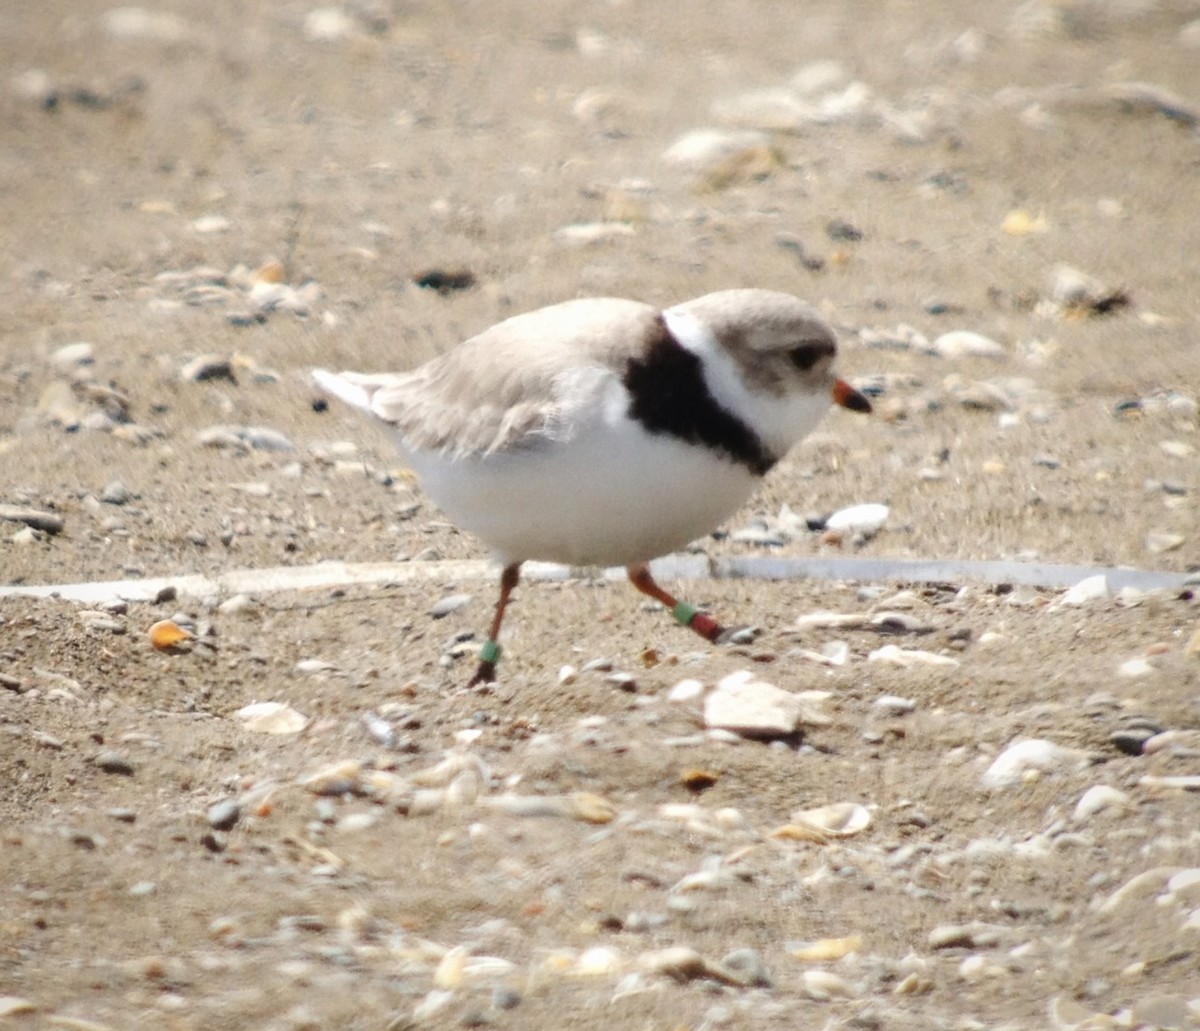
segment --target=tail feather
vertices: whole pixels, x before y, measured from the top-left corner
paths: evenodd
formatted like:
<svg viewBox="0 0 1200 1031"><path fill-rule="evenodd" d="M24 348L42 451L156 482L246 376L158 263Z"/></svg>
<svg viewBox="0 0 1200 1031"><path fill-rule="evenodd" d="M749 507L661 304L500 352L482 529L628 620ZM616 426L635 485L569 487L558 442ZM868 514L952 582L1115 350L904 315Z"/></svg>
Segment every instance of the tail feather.
<svg viewBox="0 0 1200 1031"><path fill-rule="evenodd" d="M322 369L314 369L311 373L312 382L322 391L352 406L371 412L372 402L377 385L372 383L366 378L353 373L335 373Z"/></svg>

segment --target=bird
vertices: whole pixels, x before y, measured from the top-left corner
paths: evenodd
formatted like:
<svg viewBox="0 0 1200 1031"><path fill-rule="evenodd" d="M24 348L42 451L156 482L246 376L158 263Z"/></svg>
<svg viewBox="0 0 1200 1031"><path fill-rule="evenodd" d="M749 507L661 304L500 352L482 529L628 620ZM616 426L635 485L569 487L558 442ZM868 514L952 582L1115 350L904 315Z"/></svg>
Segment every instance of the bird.
<svg viewBox="0 0 1200 1031"><path fill-rule="evenodd" d="M502 566L494 614L469 687L495 682L502 623L523 562L534 559L580 567L623 566L634 588L664 605L676 621L712 643L726 641L733 632L708 613L669 593L652 577L649 562L713 531L745 503L763 478L833 405L869 414L870 400L836 373L837 334L813 306L790 294L758 287L716 291L667 308L615 297L573 299L507 318L411 371L370 373L311 370L315 388L384 422L424 491L454 522L489 546Z"/></svg>

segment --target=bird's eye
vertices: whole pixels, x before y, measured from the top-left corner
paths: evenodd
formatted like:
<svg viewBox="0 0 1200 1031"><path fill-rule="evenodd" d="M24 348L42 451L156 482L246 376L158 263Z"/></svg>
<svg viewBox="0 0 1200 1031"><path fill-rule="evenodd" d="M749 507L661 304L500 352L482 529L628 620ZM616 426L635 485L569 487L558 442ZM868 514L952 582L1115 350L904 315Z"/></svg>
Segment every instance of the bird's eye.
<svg viewBox="0 0 1200 1031"><path fill-rule="evenodd" d="M832 341L827 340L805 341L793 347L788 351L791 362L798 368L806 371L811 369L823 359L830 358L835 354L836 347Z"/></svg>

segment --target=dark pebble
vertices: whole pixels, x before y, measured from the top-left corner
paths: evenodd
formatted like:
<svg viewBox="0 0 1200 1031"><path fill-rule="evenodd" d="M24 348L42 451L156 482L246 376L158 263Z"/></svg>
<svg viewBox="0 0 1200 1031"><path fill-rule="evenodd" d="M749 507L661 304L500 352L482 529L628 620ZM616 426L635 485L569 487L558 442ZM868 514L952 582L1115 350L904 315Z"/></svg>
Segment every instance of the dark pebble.
<svg viewBox="0 0 1200 1031"><path fill-rule="evenodd" d="M1134 756L1141 755L1145 742L1162 730L1152 726L1138 725L1120 729L1112 733L1109 738L1110 742L1120 751L1126 754Z"/></svg>
<svg viewBox="0 0 1200 1031"><path fill-rule="evenodd" d="M219 831L227 831L237 824L240 817L240 805L231 799L223 799L213 804L207 811L207 818L210 828Z"/></svg>
<svg viewBox="0 0 1200 1031"><path fill-rule="evenodd" d="M455 291L465 290L475 285L476 281L475 275L468 270L460 270L448 271L440 269L431 269L415 277L413 281L418 287L434 290L440 294L445 295Z"/></svg>
<svg viewBox="0 0 1200 1031"><path fill-rule="evenodd" d="M829 222L826 227L826 231L832 240L850 242L861 241L864 237L863 231L852 224L842 220L835 219Z"/></svg>
<svg viewBox="0 0 1200 1031"><path fill-rule="evenodd" d="M494 1008L501 1011L515 1009L522 1002L522 996L517 990L508 986L500 985L494 989L492 997L492 1004Z"/></svg>

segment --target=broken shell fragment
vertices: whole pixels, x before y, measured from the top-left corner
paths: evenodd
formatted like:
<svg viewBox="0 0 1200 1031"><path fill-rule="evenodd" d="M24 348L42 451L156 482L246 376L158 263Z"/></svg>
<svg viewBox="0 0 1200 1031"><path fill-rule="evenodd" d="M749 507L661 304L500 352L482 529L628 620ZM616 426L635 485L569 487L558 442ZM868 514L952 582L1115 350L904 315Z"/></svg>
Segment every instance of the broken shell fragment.
<svg viewBox="0 0 1200 1031"><path fill-rule="evenodd" d="M822 807L794 812L790 818L791 824L801 828L809 828L829 837L849 837L864 831L871 823L871 815L865 806L855 803L833 803Z"/></svg>
<svg viewBox="0 0 1200 1031"><path fill-rule="evenodd" d="M808 962L833 961L860 950L862 946L862 938L856 934L848 937L819 939L799 946L791 950L791 955L796 958Z"/></svg>
<svg viewBox="0 0 1200 1031"><path fill-rule="evenodd" d="M153 624L148 631L148 637L153 648L159 651L169 651L176 650L182 643L194 639L194 634L185 629L172 620L164 619Z"/></svg>
<svg viewBox="0 0 1200 1031"><path fill-rule="evenodd" d="M246 730L259 733L278 734L291 734L300 732L308 723L308 718L284 703L268 701L250 704L235 712L234 716L241 721Z"/></svg>

